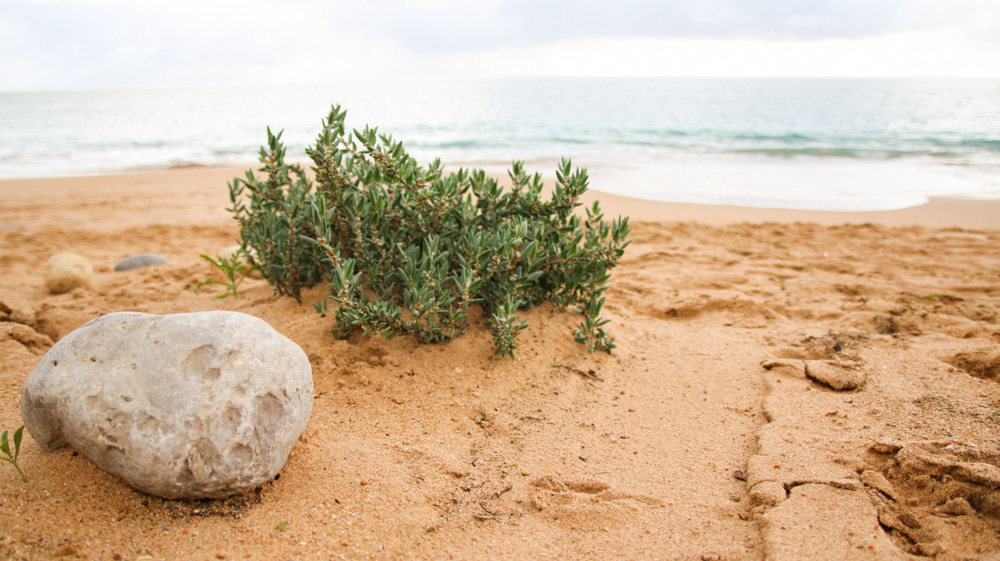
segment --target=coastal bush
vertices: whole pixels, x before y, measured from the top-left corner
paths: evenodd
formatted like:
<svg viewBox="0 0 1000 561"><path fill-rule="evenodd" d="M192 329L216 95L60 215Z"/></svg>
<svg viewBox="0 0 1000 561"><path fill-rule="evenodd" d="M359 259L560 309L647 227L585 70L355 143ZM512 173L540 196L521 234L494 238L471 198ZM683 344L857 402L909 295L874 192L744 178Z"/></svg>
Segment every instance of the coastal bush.
<svg viewBox="0 0 1000 561"><path fill-rule="evenodd" d="M515 357L517 334L527 326L516 311L545 302L583 314L583 321L573 335L590 350L610 351L616 344L603 328L609 321L600 316L610 269L617 265L628 242L628 217L606 222L597 202L587 208L585 218L574 212L589 182L586 169L573 169L567 158L558 166L556 184L549 200L543 200L541 174L528 175L522 162L514 162L509 174L513 186L506 191L480 168L444 173L439 159L424 167L405 152L402 144L370 127L345 133L345 110L333 106L314 145L305 150L314 165L315 183L298 164L288 163L281 135L267 130L268 143L259 150L262 178L249 171L229 184L231 212L240 225L242 241L256 258L261 272L278 293L301 300L301 289L326 281L332 293L313 307L325 315L330 300L336 303L334 334L344 339L356 330L386 337L409 336L431 344L457 336L467 328L469 307L478 304L487 318L497 355Z"/></svg>

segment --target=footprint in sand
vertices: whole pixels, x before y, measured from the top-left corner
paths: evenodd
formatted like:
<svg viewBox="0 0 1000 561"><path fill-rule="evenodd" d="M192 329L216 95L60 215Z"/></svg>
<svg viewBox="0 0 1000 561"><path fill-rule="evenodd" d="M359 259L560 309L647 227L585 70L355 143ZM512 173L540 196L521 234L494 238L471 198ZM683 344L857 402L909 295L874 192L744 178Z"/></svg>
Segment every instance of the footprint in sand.
<svg viewBox="0 0 1000 561"><path fill-rule="evenodd" d="M530 482L533 489L527 506L532 510L544 514L554 521L583 529L598 529L622 524L638 515L642 509L662 506L662 501L653 497L624 493L613 490L608 484L595 480L571 481L558 479L552 476L542 476Z"/></svg>

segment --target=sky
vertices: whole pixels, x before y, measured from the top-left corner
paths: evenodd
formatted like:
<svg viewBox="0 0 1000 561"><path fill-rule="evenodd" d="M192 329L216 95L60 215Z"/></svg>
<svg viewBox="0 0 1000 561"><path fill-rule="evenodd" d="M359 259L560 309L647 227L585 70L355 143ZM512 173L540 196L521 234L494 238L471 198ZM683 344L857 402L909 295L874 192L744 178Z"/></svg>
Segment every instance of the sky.
<svg viewBox="0 0 1000 561"><path fill-rule="evenodd" d="M1000 77L1000 0L249 0L0 0L0 91L18 91L233 84L286 84L425 77L436 79L524 76L723 76Z"/></svg>

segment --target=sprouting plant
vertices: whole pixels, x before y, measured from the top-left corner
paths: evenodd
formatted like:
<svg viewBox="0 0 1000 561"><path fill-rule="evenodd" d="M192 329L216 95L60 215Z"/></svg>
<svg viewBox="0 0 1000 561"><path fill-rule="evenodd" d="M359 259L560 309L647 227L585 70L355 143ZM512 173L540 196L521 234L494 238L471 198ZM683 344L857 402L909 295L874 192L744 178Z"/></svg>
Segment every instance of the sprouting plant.
<svg viewBox="0 0 1000 561"><path fill-rule="evenodd" d="M284 532L287 526L287 522L283 521L281 521L276 525L275 530L279 532Z"/></svg>
<svg viewBox="0 0 1000 561"><path fill-rule="evenodd" d="M0 460L7 462L13 465L21 477L23 482L27 482L27 478L19 466L17 462L24 427L23 425L15 431L13 435L13 454L11 451L8 440L8 431L4 431L0 437L0 450L7 458L0 457Z"/></svg>
<svg viewBox="0 0 1000 561"><path fill-rule="evenodd" d="M478 168L445 174L439 159L424 167L405 152L402 144L372 128L346 133L345 111L334 105L314 145L305 151L314 163L315 184L298 164L286 164L281 135L267 131L268 144L260 149L261 178L250 170L229 184L231 212L240 225L243 244L253 251L262 274L280 294L301 299L301 289L324 281L330 285L330 296L313 305L318 312L327 313L329 301L336 302L334 334L343 339L356 331L380 334L385 337L410 336L431 344L460 335L469 326L469 307L479 305L492 334L497 355L515 357L517 334L527 326L517 312L545 302L583 314L584 320L573 334L589 350L611 351L615 341L602 329L609 321L600 316L610 270L617 265L628 243L628 217L606 222L596 201L582 217L576 210L590 180L585 169L572 169L570 160L560 162L550 199L544 200L541 174L528 175L522 162L514 162L509 174L512 185L508 191Z"/></svg>
<svg viewBox="0 0 1000 561"><path fill-rule="evenodd" d="M238 250L226 257L221 257L217 260L203 254L199 256L221 271L228 281L226 282L209 279L198 283L195 288L196 294L204 284L220 284L226 288L226 292L217 296L217 298L225 298L231 295L235 297L239 284L249 275L260 267L256 264L247 264L245 245L241 245Z"/></svg>

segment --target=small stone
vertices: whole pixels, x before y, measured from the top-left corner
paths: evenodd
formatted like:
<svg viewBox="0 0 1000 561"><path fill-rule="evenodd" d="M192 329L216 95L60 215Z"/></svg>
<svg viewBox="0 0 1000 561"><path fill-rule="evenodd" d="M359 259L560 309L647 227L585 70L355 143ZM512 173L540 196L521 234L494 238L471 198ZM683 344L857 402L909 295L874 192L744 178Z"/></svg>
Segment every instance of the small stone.
<svg viewBox="0 0 1000 561"><path fill-rule="evenodd" d="M861 370L844 367L830 361L805 361L805 372L807 377L836 390L841 391L853 390L858 388L866 381L866 374Z"/></svg>
<svg viewBox="0 0 1000 561"><path fill-rule="evenodd" d="M65 253L53 256L46 264L43 271L44 282L47 289L54 294L61 294L76 288L89 285L93 274L93 269L89 261L78 255Z"/></svg>
<svg viewBox="0 0 1000 561"><path fill-rule="evenodd" d="M237 244L226 247L217 252L217 258L224 260L229 259L238 252L239 252L242 246ZM241 262L246 260L241 259Z"/></svg>
<svg viewBox="0 0 1000 561"><path fill-rule="evenodd" d="M124 271L152 267L170 263L165 257L159 255L147 253L142 253L131 256L120 261L115 265L114 270L119 272Z"/></svg>
<svg viewBox="0 0 1000 561"><path fill-rule="evenodd" d="M166 498L221 498L271 481L285 465L292 449L308 423L313 401L312 370L304 351L265 322L243 313L215 311L158 316L131 312L112 313L92 321L65 336L48 351L23 385L21 409L25 427L46 452L68 445L106 471L121 478L138 490Z"/></svg>
<svg viewBox="0 0 1000 561"><path fill-rule="evenodd" d="M755 506L774 506L779 504L787 498L787 493L784 487L781 483L774 481L765 481L755 485L750 492L751 503Z"/></svg>

